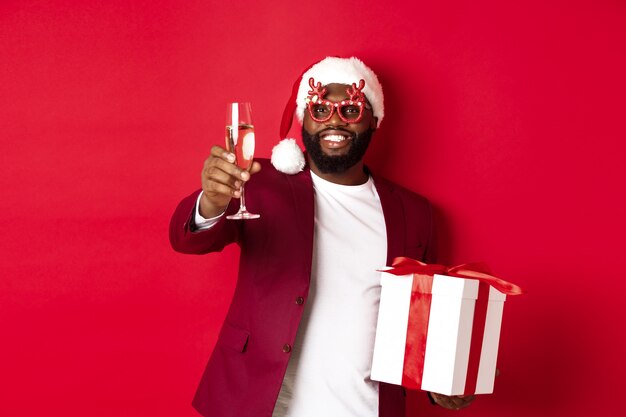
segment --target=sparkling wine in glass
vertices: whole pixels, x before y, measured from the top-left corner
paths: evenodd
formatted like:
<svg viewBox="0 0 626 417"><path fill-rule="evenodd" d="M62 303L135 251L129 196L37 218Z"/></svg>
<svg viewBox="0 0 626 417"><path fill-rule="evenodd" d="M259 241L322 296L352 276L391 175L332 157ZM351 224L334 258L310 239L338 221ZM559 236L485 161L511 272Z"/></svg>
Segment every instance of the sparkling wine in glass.
<svg viewBox="0 0 626 417"><path fill-rule="evenodd" d="M254 127L252 121L250 103L229 103L227 111L226 129L225 133L226 145L226 149L231 152L236 156L235 164L243 170L249 170L252 165L255 147L255 142ZM227 216L227 219L236 220L257 219L261 215L248 212L245 205L244 184L241 188L240 207L238 212L232 215Z"/></svg>

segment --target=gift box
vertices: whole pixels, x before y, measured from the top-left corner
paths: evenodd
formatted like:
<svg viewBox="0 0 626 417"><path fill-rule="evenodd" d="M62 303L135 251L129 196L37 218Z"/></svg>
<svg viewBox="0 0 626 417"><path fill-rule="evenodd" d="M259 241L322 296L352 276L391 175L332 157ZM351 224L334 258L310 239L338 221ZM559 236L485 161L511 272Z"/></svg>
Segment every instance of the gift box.
<svg viewBox="0 0 626 417"><path fill-rule="evenodd" d="M440 265L430 265L405 258L397 258L393 264L393 268L383 271L381 277L381 296L371 375L373 380L400 385L410 388L450 395L484 394L493 392L500 329L504 302L507 295L521 294L520 287L488 274L488 269L483 264L466 264L451 268Z"/></svg>

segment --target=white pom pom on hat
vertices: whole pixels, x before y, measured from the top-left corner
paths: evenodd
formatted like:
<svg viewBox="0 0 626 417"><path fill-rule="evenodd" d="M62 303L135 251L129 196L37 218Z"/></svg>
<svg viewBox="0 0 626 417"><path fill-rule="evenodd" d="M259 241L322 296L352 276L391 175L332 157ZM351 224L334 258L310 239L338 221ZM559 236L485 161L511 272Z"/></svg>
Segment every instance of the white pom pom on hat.
<svg viewBox="0 0 626 417"><path fill-rule="evenodd" d="M377 120L377 127L379 127L384 116L384 97L382 87L375 73L359 59L355 57L346 58L334 57L327 57L307 68L294 84L290 98L285 108L281 122L280 131L280 137L285 138L291 127L295 111L298 121L302 124L306 104L305 100L308 96L310 77L314 78L315 82L320 82L322 86L334 83L350 85L364 79L365 85L363 91L372 108L373 113ZM299 164L293 163L275 165L274 160L274 152L279 148L282 155L276 159L281 161L286 155L283 149L278 147L284 142L291 141L289 146L293 151L293 146L298 147L293 139L286 139L277 145L272 152L272 162L277 170L290 174L294 174L302 170L291 172L282 171L285 167L292 168Z"/></svg>
<svg viewBox="0 0 626 417"><path fill-rule="evenodd" d="M292 175L302 171L305 165L305 161L303 153L299 146L296 144L296 140L292 138L286 138L275 145L272 151L271 162L276 169L281 172Z"/></svg>

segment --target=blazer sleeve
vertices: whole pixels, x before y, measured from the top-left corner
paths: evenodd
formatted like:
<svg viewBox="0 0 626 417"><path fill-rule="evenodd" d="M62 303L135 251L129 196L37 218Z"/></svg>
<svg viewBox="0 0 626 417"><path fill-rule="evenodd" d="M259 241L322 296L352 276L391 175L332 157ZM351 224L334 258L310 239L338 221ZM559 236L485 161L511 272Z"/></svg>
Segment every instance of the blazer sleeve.
<svg viewBox="0 0 626 417"><path fill-rule="evenodd" d="M172 248L178 252L189 254L203 254L220 251L226 246L231 243L238 242L240 234L240 222L231 221L227 221L224 216L210 229L202 231L194 231L194 221L195 205L199 194L202 190L197 190L180 202L173 214L170 222L169 233L169 237ZM228 214L232 209L232 201L226 211Z"/></svg>

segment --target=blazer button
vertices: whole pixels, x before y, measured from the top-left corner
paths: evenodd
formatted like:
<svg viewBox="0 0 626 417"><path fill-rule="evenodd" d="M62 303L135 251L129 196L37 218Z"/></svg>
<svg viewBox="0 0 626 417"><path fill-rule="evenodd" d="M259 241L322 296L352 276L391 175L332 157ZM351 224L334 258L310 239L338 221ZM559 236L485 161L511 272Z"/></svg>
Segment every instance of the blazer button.
<svg viewBox="0 0 626 417"><path fill-rule="evenodd" d="M284 344L282 350L284 353L288 353L290 352L292 348L290 344Z"/></svg>
<svg viewBox="0 0 626 417"><path fill-rule="evenodd" d="M304 304L304 298L300 296L295 299L295 303L298 305L300 305Z"/></svg>

